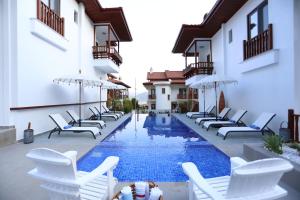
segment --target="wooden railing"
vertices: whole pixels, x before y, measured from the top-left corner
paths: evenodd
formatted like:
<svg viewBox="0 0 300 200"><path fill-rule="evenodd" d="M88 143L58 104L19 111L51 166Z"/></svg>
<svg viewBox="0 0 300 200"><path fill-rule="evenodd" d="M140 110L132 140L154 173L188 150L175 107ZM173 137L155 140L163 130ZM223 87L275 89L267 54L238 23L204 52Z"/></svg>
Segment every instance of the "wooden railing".
<svg viewBox="0 0 300 200"><path fill-rule="evenodd" d="M63 36L64 36L64 18L62 18L53 11L46 5L40 0L37 0L37 19L38 19L57 32Z"/></svg>
<svg viewBox="0 0 300 200"><path fill-rule="evenodd" d="M122 63L122 58L118 52L114 47L102 46L93 46L93 55L94 59L104 58L108 58L115 62L118 66Z"/></svg>
<svg viewBox="0 0 300 200"><path fill-rule="evenodd" d="M211 75L213 71L213 62L196 62L198 63L193 63L191 64L183 70L184 74L184 75L186 79L191 77L195 75Z"/></svg>
<svg viewBox="0 0 300 200"><path fill-rule="evenodd" d="M148 99L156 99L156 95L152 94L150 94L149 96L148 94Z"/></svg>
<svg viewBox="0 0 300 200"><path fill-rule="evenodd" d="M187 99L187 95L185 94L177 94L177 99Z"/></svg>
<svg viewBox="0 0 300 200"><path fill-rule="evenodd" d="M299 142L299 119L300 115L299 114L295 114L293 109L289 109L288 112L288 127L290 131L290 138L292 141L293 142Z"/></svg>
<svg viewBox="0 0 300 200"><path fill-rule="evenodd" d="M273 49L273 35L272 24L269 24L268 29L263 32L255 37L247 41L245 40L243 41L244 55L244 60L245 60L252 57L262 53L269 50Z"/></svg>

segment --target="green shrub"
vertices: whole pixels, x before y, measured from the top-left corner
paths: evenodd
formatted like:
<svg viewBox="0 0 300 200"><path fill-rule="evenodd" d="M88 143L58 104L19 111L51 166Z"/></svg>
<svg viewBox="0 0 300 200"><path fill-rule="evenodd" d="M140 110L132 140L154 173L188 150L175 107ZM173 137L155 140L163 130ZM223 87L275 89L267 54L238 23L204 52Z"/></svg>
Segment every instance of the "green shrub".
<svg viewBox="0 0 300 200"><path fill-rule="evenodd" d="M264 146L269 150L274 152L278 154L282 154L283 152L282 150L282 146L283 142L281 137L277 135L268 135L264 137Z"/></svg>
<svg viewBox="0 0 300 200"><path fill-rule="evenodd" d="M182 113L186 113L188 111L187 107L187 103L185 102L180 102L179 105L179 112Z"/></svg>
<svg viewBox="0 0 300 200"><path fill-rule="evenodd" d="M132 103L129 99L125 99L123 102L124 112L126 113L130 113L132 110Z"/></svg>
<svg viewBox="0 0 300 200"><path fill-rule="evenodd" d="M114 100L112 106L113 104L112 109L112 110L116 110L117 111L118 110L119 111L123 110L123 106L121 101L119 100Z"/></svg>

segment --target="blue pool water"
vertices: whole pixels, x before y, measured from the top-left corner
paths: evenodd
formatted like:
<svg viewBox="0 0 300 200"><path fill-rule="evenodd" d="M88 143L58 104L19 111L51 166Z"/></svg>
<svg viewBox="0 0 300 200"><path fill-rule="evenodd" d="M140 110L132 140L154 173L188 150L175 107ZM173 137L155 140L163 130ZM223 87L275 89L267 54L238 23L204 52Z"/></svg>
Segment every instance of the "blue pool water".
<svg viewBox="0 0 300 200"><path fill-rule="evenodd" d="M91 171L97 167L108 156L116 156L120 157L120 161L117 167L114 171L114 175L120 181L126 181L149 180L160 182L177 182L186 181L188 178L183 172L181 165L184 162L191 162L195 163L202 175L206 178L228 175L230 171L230 164L229 157L215 147L197 134L174 117L162 114L155 117L144 115L134 116L130 118L119 127L102 142L97 145L77 162L78 170L87 171Z"/></svg>

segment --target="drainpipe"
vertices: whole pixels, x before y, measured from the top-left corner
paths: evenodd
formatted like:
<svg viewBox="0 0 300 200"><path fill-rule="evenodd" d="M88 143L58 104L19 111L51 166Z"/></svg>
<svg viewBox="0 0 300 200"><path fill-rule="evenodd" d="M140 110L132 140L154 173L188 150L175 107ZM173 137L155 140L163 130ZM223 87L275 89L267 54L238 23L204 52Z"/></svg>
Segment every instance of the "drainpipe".
<svg viewBox="0 0 300 200"><path fill-rule="evenodd" d="M79 3L78 10L78 67L82 72L83 64L83 46L82 42L83 32L83 27L82 27L84 15L85 15L85 11L83 3Z"/></svg>

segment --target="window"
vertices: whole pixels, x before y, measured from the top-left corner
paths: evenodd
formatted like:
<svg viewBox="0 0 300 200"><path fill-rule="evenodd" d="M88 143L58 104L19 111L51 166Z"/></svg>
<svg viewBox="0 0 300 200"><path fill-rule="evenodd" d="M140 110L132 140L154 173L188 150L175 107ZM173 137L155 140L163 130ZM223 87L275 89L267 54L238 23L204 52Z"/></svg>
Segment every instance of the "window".
<svg viewBox="0 0 300 200"><path fill-rule="evenodd" d="M162 88L162 94L165 94L165 88Z"/></svg>
<svg viewBox="0 0 300 200"><path fill-rule="evenodd" d="M151 110L155 110L156 108L155 104L151 104Z"/></svg>
<svg viewBox="0 0 300 200"><path fill-rule="evenodd" d="M187 93L185 88L179 88L179 94L183 96L186 96L186 92Z"/></svg>
<svg viewBox="0 0 300 200"><path fill-rule="evenodd" d="M168 100L170 100L170 95L168 95Z"/></svg>
<svg viewBox="0 0 300 200"><path fill-rule="evenodd" d="M42 0L42 2L46 5L53 11L58 15L60 15L60 0Z"/></svg>
<svg viewBox="0 0 300 200"><path fill-rule="evenodd" d="M74 11L74 21L77 25L78 23L78 13L75 9Z"/></svg>
<svg viewBox="0 0 300 200"><path fill-rule="evenodd" d="M231 43L233 38L232 37L232 29L230 29L228 35L229 39L228 37L229 43Z"/></svg>
<svg viewBox="0 0 300 200"><path fill-rule="evenodd" d="M268 16L268 3L269 2L265 1L262 3L249 14L248 13L247 19L248 25L248 39L250 39L258 35L264 31L268 29L268 23L269 25Z"/></svg>
<svg viewBox="0 0 300 200"><path fill-rule="evenodd" d="M155 95L155 89L151 89L151 95Z"/></svg>

